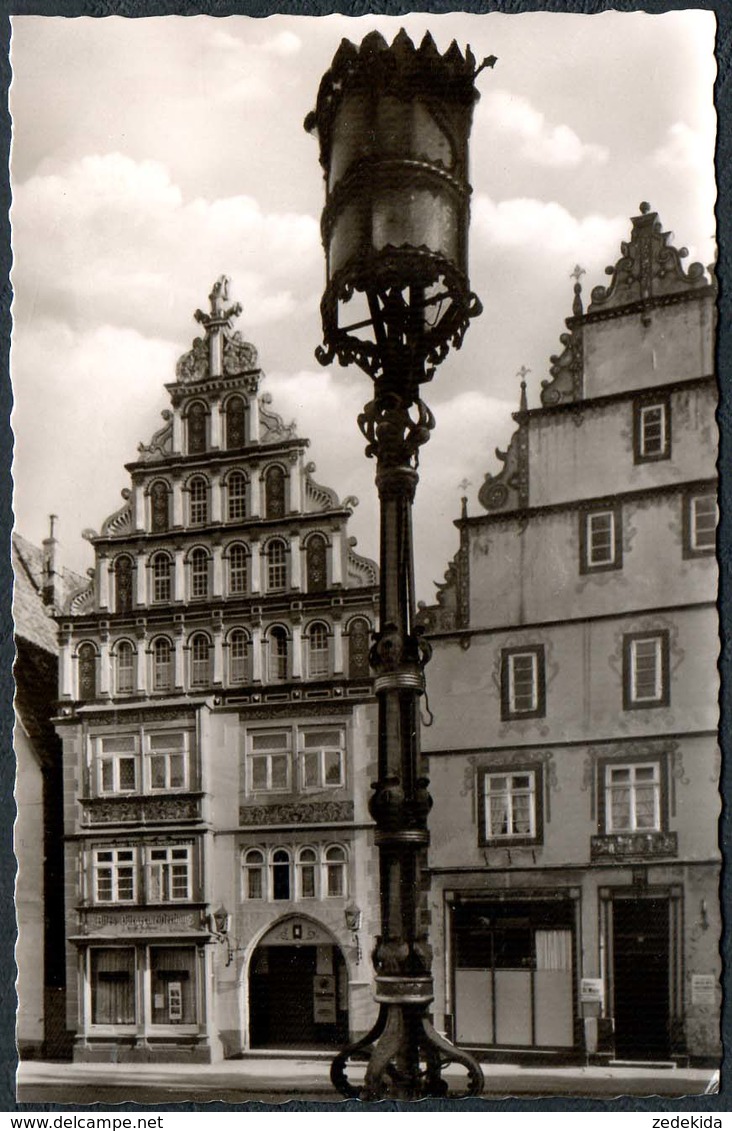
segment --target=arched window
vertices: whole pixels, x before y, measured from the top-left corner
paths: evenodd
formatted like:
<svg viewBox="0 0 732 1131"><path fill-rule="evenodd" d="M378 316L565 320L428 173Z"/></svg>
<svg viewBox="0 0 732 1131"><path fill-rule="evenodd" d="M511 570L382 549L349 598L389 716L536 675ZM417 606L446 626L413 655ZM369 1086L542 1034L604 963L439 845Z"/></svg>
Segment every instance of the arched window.
<svg viewBox="0 0 732 1131"><path fill-rule="evenodd" d="M208 523L208 484L205 478L201 476L196 476L189 483L189 520L191 525L202 525Z"/></svg>
<svg viewBox="0 0 732 1131"><path fill-rule="evenodd" d="M269 639L269 676L271 682L282 682L288 679L288 639L286 630L280 626L275 626L270 630Z"/></svg>
<svg viewBox="0 0 732 1131"><path fill-rule="evenodd" d="M172 593L172 585L171 581L172 569L172 561L165 552L158 552L153 557L152 562L153 584L153 602L159 602L170 601Z"/></svg>
<svg viewBox="0 0 732 1131"><path fill-rule="evenodd" d="M326 540L321 534L314 534L308 540L306 546L306 562L307 588L308 592L321 592L327 588L327 573Z"/></svg>
<svg viewBox="0 0 732 1131"><path fill-rule="evenodd" d="M272 539L267 545L267 590L272 591L285 589L287 585L287 552L286 543L281 539Z"/></svg>
<svg viewBox="0 0 732 1131"><path fill-rule="evenodd" d="M114 567L115 589L115 612L128 615L132 607L132 590L133 564L131 558L125 554L115 560Z"/></svg>
<svg viewBox="0 0 732 1131"><path fill-rule="evenodd" d="M255 848L245 851L243 858L243 899L248 900L262 900L266 897L265 884L265 861L264 854L261 850Z"/></svg>
<svg viewBox="0 0 732 1131"><path fill-rule="evenodd" d="M78 650L78 681L79 699L84 700L96 699L97 691L97 677L96 648L90 643L83 643Z"/></svg>
<svg viewBox="0 0 732 1131"><path fill-rule="evenodd" d="M306 847L299 850L297 869L298 873L298 894L300 899L317 898L317 854L313 848Z"/></svg>
<svg viewBox="0 0 732 1131"><path fill-rule="evenodd" d="M277 900L289 900L291 896L291 863L289 851L283 849L278 849L273 852L271 865L272 881L272 899Z"/></svg>
<svg viewBox="0 0 732 1131"><path fill-rule="evenodd" d="M231 522L242 520L246 518L247 486L246 476L241 471L234 471L228 477L226 483L227 509L227 519Z"/></svg>
<svg viewBox="0 0 732 1131"><path fill-rule="evenodd" d="M118 694L130 694L134 689L134 665L135 653L131 644L127 641L121 641L116 647L116 689Z"/></svg>
<svg viewBox="0 0 732 1131"><path fill-rule="evenodd" d="M245 594L248 589L248 554L245 546L241 544L234 544L229 548L228 555L229 577L228 591L230 595L238 595Z"/></svg>
<svg viewBox="0 0 732 1131"><path fill-rule="evenodd" d="M199 454L205 452L207 447L207 411L205 405L200 402L196 402L189 406L187 414L187 449L189 454Z"/></svg>
<svg viewBox="0 0 732 1131"><path fill-rule="evenodd" d="M341 897L346 895L346 857L345 850L340 846L335 845L326 849L324 866L325 874L325 895L329 897Z"/></svg>
<svg viewBox="0 0 732 1131"><path fill-rule="evenodd" d="M285 513L285 476L282 467L275 465L268 468L265 478L265 518L282 518Z"/></svg>
<svg viewBox="0 0 732 1131"><path fill-rule="evenodd" d="M168 531L170 522L169 507L170 492L167 483L159 480L152 484L150 491L150 508L151 530L154 534Z"/></svg>
<svg viewBox="0 0 732 1131"><path fill-rule="evenodd" d="M226 449L242 448L246 443L245 426L245 405L243 399L239 396L231 396L226 403Z"/></svg>
<svg viewBox="0 0 732 1131"><path fill-rule="evenodd" d="M198 688L207 687L211 683L210 662L210 642L204 634L195 634L190 643L190 687Z"/></svg>
<svg viewBox="0 0 732 1131"><path fill-rule="evenodd" d="M251 679L251 669L250 646L249 638L244 630L237 629L232 632L229 638L229 683L238 685L248 683Z"/></svg>
<svg viewBox="0 0 732 1131"><path fill-rule="evenodd" d="M198 547L193 550L190 557L190 589L192 598L204 598L209 596L209 555L205 549Z"/></svg>
<svg viewBox="0 0 732 1131"><path fill-rule="evenodd" d="M350 622L348 633L348 678L368 678L370 674L369 661L370 635L370 626L366 618L357 618Z"/></svg>
<svg viewBox="0 0 732 1131"><path fill-rule="evenodd" d="M324 623L318 622L310 626L307 639L307 652L308 674L311 679L321 678L328 675L330 670L328 628Z"/></svg>
<svg viewBox="0 0 732 1131"><path fill-rule="evenodd" d="M155 640L152 651L153 659L153 691L166 691L172 688L172 654L170 642L166 638L162 637Z"/></svg>

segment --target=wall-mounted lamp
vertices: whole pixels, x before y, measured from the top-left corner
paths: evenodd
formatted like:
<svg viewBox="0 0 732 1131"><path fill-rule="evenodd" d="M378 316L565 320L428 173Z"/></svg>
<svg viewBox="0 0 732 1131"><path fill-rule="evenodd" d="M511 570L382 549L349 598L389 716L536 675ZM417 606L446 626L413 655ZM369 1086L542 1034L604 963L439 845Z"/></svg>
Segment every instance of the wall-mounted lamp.
<svg viewBox="0 0 732 1131"><path fill-rule="evenodd" d="M231 915L222 903L217 910L212 912L210 917L212 921L212 933L214 933L218 941L226 946L226 966L228 967L233 962L234 951L229 936L229 932L231 924Z"/></svg>
<svg viewBox="0 0 732 1131"><path fill-rule="evenodd" d="M345 908L344 913L347 928L352 934L352 941L356 951L355 961L357 965L361 962L361 950L359 934L362 920L362 911L355 903L351 903Z"/></svg>

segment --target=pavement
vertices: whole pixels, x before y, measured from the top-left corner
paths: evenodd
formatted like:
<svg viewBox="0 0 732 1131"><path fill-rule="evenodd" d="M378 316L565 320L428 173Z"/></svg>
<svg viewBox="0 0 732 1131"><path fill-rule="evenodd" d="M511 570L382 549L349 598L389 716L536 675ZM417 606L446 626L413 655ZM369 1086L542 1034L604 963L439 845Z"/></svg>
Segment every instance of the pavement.
<svg viewBox="0 0 732 1131"><path fill-rule="evenodd" d="M219 1101L230 1105L252 1101L283 1103L289 1100L335 1102L340 1099L329 1081L329 1058L304 1054L269 1058L259 1055L207 1065L165 1064L90 1064L30 1061L20 1063L17 1076L17 1102L22 1105L45 1104L90 1105L129 1102L160 1105ZM548 1097L601 1097L607 1100L622 1096L677 1098L717 1094L719 1075L710 1069L639 1065L548 1066L491 1063L482 1065L485 1077L484 1098L495 1100L521 1096ZM449 1067L444 1074L457 1098L465 1075L460 1068ZM365 1063L356 1063L349 1072L349 1080L356 1085L363 1079Z"/></svg>

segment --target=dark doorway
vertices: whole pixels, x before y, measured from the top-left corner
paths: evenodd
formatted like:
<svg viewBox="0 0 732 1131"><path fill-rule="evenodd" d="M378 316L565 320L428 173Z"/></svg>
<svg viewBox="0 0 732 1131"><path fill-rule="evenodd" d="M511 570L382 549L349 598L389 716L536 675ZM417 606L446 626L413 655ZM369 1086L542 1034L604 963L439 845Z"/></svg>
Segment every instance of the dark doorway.
<svg viewBox="0 0 732 1131"><path fill-rule="evenodd" d="M347 977L345 963L338 946L285 946L259 946L252 959L249 978L250 1043L252 1048L281 1048L298 1049L339 1047L348 1040Z"/></svg>
<svg viewBox="0 0 732 1131"><path fill-rule="evenodd" d="M617 1059L642 1060L668 1059L670 1053L669 1040L670 974L669 899L650 899L618 899L613 901L613 925L615 1050Z"/></svg>

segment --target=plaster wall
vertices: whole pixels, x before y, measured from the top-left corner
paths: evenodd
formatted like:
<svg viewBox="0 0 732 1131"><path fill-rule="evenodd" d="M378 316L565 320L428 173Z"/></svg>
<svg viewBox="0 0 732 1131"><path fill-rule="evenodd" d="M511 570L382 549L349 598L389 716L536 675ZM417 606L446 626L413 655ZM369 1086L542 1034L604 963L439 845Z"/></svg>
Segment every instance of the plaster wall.
<svg viewBox="0 0 732 1131"><path fill-rule="evenodd" d="M16 1026L17 1043L21 1055L41 1052L44 1038L44 904L44 846L43 777L33 746L21 725L16 725L14 732L14 746L16 757L15 799L17 811L14 829L14 845L17 867L15 902L18 932L15 953L17 972L16 988L18 999Z"/></svg>

